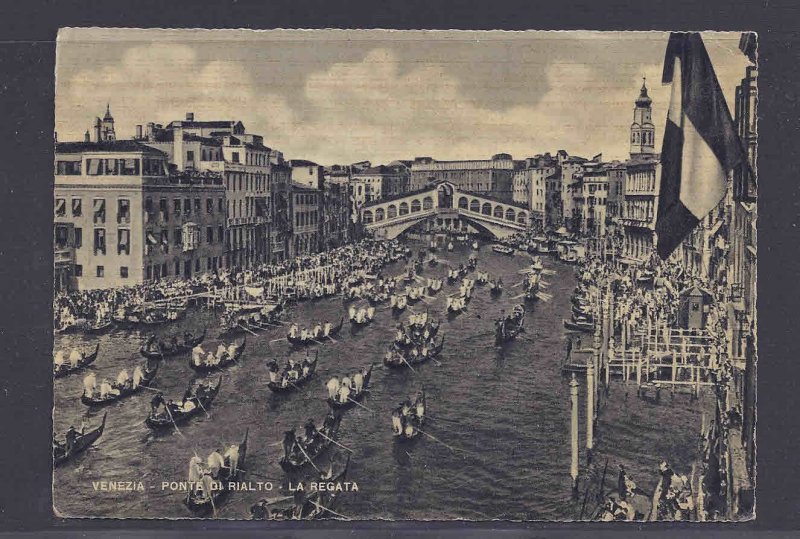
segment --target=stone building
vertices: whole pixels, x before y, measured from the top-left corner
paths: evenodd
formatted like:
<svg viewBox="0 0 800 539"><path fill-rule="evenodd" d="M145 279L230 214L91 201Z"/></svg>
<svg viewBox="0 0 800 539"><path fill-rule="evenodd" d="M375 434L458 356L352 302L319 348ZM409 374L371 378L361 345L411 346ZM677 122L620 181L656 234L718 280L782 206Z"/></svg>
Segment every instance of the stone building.
<svg viewBox="0 0 800 539"><path fill-rule="evenodd" d="M495 197L501 200L509 202L513 200L513 189L512 180L515 164L511 154L495 154L491 159L481 160L437 161L429 157L417 157L411 165L411 177L410 190L414 191L422 189L441 181L447 181L455 185L458 189Z"/></svg>
<svg viewBox="0 0 800 539"><path fill-rule="evenodd" d="M169 171L167 156L162 152L134 140L107 140L98 142L65 142L56 144L55 171L55 249L72 258L72 269L66 283L69 288L84 290L127 286L158 279L179 277L186 278L221 267L225 252L225 189L220 175ZM64 260L56 260L63 273Z"/></svg>

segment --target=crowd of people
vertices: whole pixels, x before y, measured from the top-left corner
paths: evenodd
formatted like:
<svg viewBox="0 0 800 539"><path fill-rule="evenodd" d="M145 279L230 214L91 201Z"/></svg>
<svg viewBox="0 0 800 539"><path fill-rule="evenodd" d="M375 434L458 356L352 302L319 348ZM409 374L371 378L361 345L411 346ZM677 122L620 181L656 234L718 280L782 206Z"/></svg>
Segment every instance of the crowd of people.
<svg viewBox="0 0 800 539"><path fill-rule="evenodd" d="M226 344L220 341L215 352L209 351L206 353L201 344L197 344L192 350L192 361L195 366L209 366L211 367L219 365L220 363L236 356L237 346L235 343Z"/></svg>
<svg viewBox="0 0 800 539"><path fill-rule="evenodd" d="M113 382L105 378L99 383L99 398L104 399L111 397L118 396L123 392L138 389L144 377L144 373L141 366L135 366L132 377L126 369L122 369ZM87 398L94 398L95 394L98 390L97 379L94 372L90 372L83 378L84 394Z"/></svg>

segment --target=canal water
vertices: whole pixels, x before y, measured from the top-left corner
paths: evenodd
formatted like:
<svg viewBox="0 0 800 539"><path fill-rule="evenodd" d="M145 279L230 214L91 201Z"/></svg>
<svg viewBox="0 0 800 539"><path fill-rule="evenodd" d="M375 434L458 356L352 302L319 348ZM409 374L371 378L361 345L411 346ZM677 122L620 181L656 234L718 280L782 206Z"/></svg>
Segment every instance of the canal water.
<svg viewBox="0 0 800 539"><path fill-rule="evenodd" d="M55 380L54 430L62 435L71 424L78 427L86 415L94 426L108 410L107 430L90 450L54 471L54 507L63 516L155 518L186 518L192 516L182 503L185 493L162 487L162 482L187 480L189 459L196 453L204 459L213 449L240 441L246 429L250 432L246 466L250 481L272 482L272 492L237 491L216 509L216 518L248 519L250 506L261 498L289 495L286 477L279 465L283 432L313 418L318 426L327 412L325 383L330 377L346 375L371 362L376 363L364 409L357 406L344 413L337 441L353 451L347 479L357 483L358 491L340 494L335 511L351 519L385 519L556 520L577 518L569 473L569 386L560 371L566 337L561 320L570 313L569 297L575 285L573 269L547 257L546 291L553 299L529 305L525 334L500 348L494 345L493 320L521 301L520 271L530 263L528 255L503 256L483 245L477 253L480 269L502 278L506 287L501 297L491 298L488 288L477 285L466 312L449 321L445 313L445 297L458 287L446 284L432 300L417 303L399 317L427 309L432 317L441 319L445 345L438 362L393 371L382 366L381 359L399 320L387 305L378 306L374 323L352 333L347 321L336 342L309 348L310 353L320 352L316 376L298 392L279 396L268 391L266 361L275 357L283 365L289 353L304 355L306 350L293 350L283 339L285 326L249 337L241 363L223 371L222 389L207 414L196 416L177 431L154 436L144 423L153 393L147 390L108 407L89 411L80 401L83 373ZM619 390L614 390L598 436L598 448L614 472L618 463L645 476L663 458L684 464L694 457L699 412L693 404L649 406L630 396L636 409L634 421ZM91 346L100 339L100 355L92 368L100 381L143 362L137 351L146 336L136 331L116 331L100 337L76 335L58 336L55 347ZM403 445L393 440L390 413L399 402L425 385L428 412L432 419L422 429L428 434ZM188 356L164 360L155 385L168 397L178 401L191 380L199 378L188 365ZM287 317L303 326L318 320L337 321L348 310L339 297L291 306ZM217 316L199 309L182 321L159 331L164 336L209 328L204 349L215 349L219 330ZM99 481L141 481L144 491L99 492ZM475 251L459 246L452 252L438 251L437 258L457 265ZM347 458L344 449L334 448L318 466L325 470L330 459L340 462ZM448 267L425 267L423 277L444 277ZM386 268L385 274L400 274L405 266L399 262Z"/></svg>

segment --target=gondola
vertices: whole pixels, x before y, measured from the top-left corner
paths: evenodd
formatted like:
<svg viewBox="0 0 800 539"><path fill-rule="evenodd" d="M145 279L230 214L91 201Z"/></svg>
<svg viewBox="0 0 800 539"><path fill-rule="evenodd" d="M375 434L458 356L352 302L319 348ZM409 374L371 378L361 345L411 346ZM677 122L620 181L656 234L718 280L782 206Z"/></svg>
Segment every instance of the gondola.
<svg viewBox="0 0 800 539"><path fill-rule="evenodd" d="M295 380L291 382L287 381L285 386L279 381L274 382L272 381L268 382L267 386L272 392L279 393L288 393L299 389L304 384L310 380L313 376L318 363L318 357L315 357L309 364L309 369L307 374L303 375L301 370L299 377Z"/></svg>
<svg viewBox="0 0 800 539"><path fill-rule="evenodd" d="M525 308L521 305L516 305L513 310L514 317L504 318L496 321L495 344L501 344L507 342L516 338L518 334L523 331L525 315Z"/></svg>
<svg viewBox="0 0 800 539"><path fill-rule="evenodd" d="M515 249L511 247L496 244L492 246L492 250L497 253L509 256L513 256L515 252Z"/></svg>
<svg viewBox="0 0 800 539"><path fill-rule="evenodd" d="M218 363L211 365L203 363L198 365L194 363L193 358L189 358L189 366L198 373L204 374L223 369L237 362L240 358L244 350L248 338L245 336L241 343L235 347L234 355L232 356L226 351Z"/></svg>
<svg viewBox="0 0 800 539"><path fill-rule="evenodd" d="M83 357L76 366L72 366L67 362L59 366L54 366L54 377L59 378L79 371L88 366L96 360L99 350L99 343L97 343L94 352Z"/></svg>
<svg viewBox="0 0 800 539"><path fill-rule="evenodd" d="M209 407L219 392L222 381L222 377L220 376L216 386L205 392L201 398L194 396L187 400L192 402L195 406L187 412L180 408L178 404L173 404L171 409L166 407L170 405L165 402L165 413L155 415L152 410L145 421L146 425L153 430L158 430L175 427L175 425L186 421L197 414L204 413Z"/></svg>
<svg viewBox="0 0 800 539"><path fill-rule="evenodd" d="M294 431L287 431L284 441L284 456L280 459L279 463L284 470L288 473L300 470L320 456L327 449L331 446L341 423L342 415L338 414L336 415L328 414L325 419L324 423L315 437L309 442L299 442L294 436ZM294 444L300 444L301 451L296 452L292 451Z"/></svg>
<svg viewBox="0 0 800 539"><path fill-rule="evenodd" d="M160 340L156 342L157 350L147 349L147 343L140 348L140 354L144 357L151 360L156 360L181 354L190 351L204 341L206 334L205 328L203 332L199 337L194 337L175 346L167 346Z"/></svg>
<svg viewBox="0 0 800 539"><path fill-rule="evenodd" d="M84 451L96 441L102 435L106 423L107 411L103 416L100 426L84 434L77 434L69 450L67 450L66 443L56 443L54 439L53 456L54 466L59 466Z"/></svg>
<svg viewBox="0 0 800 539"><path fill-rule="evenodd" d="M64 324L63 326L54 328L54 332L57 334L61 334L76 333L85 329L88 325L88 320L84 318L75 319L71 324Z"/></svg>
<svg viewBox="0 0 800 539"><path fill-rule="evenodd" d="M154 368L150 369L148 364L138 385L135 389L131 384L130 386L120 387L115 384L112 387L118 391L118 394L110 393L105 397L101 397L99 392L91 397L87 396L85 392L81 395L81 401L85 406L96 407L103 406L123 399L129 396L139 392L148 387L153 383L159 368L159 364L157 361Z"/></svg>
<svg viewBox="0 0 800 539"><path fill-rule="evenodd" d="M94 334L100 334L104 333L113 329L115 325L112 319L108 318L109 319L104 320L94 323L88 325L85 330L87 333Z"/></svg>
<svg viewBox="0 0 800 539"><path fill-rule="evenodd" d="M184 503L190 511L196 514L206 514L211 511L215 511L224 498L230 494L232 483L235 491L235 484L243 479L246 473L246 461L249 430L247 428L242 441L238 446L238 458L235 471L231 469L229 459L226 459L225 466L220 469L220 475L216 481L219 485L219 489L213 489L210 496L206 496L202 490L197 491L191 490L187 493Z"/></svg>
<svg viewBox="0 0 800 539"><path fill-rule="evenodd" d="M426 362L437 357L442 351L444 343L444 337L442 337L438 345L433 345L427 356L423 356L419 355L414 357L410 354L406 355L406 351L395 347L390 348L384 356L383 361L384 365L390 368L399 368L418 365Z"/></svg>
<svg viewBox="0 0 800 539"><path fill-rule="evenodd" d="M494 296L498 296L498 295L502 294L503 289L503 285L501 281L495 281L497 282L492 282L490 289L490 293Z"/></svg>
<svg viewBox="0 0 800 539"><path fill-rule="evenodd" d="M352 391L349 395L349 400L343 403L331 398L327 398L327 402L330 408L334 410L346 410L356 405L354 401L360 402L368 391L368 387L374 365L375 364L370 364L369 368L364 376L361 391L359 392Z"/></svg>
<svg viewBox="0 0 800 539"><path fill-rule="evenodd" d="M299 330L298 333L294 337L287 333L287 341L291 344L297 346L305 346L313 344L319 344L321 341L315 338L311 338L304 340L303 339ZM331 329L327 336L321 336L320 339L324 339L328 337L335 337L342 329L344 322L344 316L342 316L339 323Z"/></svg>
<svg viewBox="0 0 800 539"><path fill-rule="evenodd" d="M586 321L572 321L564 319L563 324L565 328L570 331L577 331L589 333L593 333L595 329L594 323Z"/></svg>
<svg viewBox="0 0 800 539"><path fill-rule="evenodd" d="M393 431L394 438L399 441L406 441L414 439L421 433L420 428L425 424L425 414L427 410L425 389L423 388L416 397L414 402L411 407L412 413L409 412L407 421L411 421L412 429L411 433L407 432L405 421L402 424L401 432ZM422 404L423 412L420 417L416 412L417 408L420 403ZM403 407L401 406L395 410L395 413L400 413Z"/></svg>
<svg viewBox="0 0 800 539"><path fill-rule="evenodd" d="M468 260L467 265L468 270L473 271L477 268L478 262L477 258L473 257L475 256L470 256Z"/></svg>
<svg viewBox="0 0 800 539"><path fill-rule="evenodd" d="M434 323L427 323L421 330L416 326L406 326L403 330L403 334L404 338L400 340L396 338L394 342L396 346L402 348L409 347L416 344L421 344L421 339L423 339L425 330L428 329L428 339L432 339L436 337L441 324L438 320Z"/></svg>
<svg viewBox="0 0 800 539"><path fill-rule="evenodd" d="M374 320L375 312L374 307L370 307L364 310L364 317L359 320L358 315L360 311L355 309L355 307L351 307L349 314L349 320L352 325L357 327L361 326L365 326L369 324Z"/></svg>
<svg viewBox="0 0 800 539"><path fill-rule="evenodd" d="M302 491L295 491L294 496L285 496L268 499L261 499L249 509L252 520L271 521L296 520L310 520L327 517L331 513L332 507L339 493L336 489L329 491L315 490L307 495ZM319 482L337 484L345 481L351 457L349 453L345 465L335 473L332 468L325 474L320 474Z"/></svg>

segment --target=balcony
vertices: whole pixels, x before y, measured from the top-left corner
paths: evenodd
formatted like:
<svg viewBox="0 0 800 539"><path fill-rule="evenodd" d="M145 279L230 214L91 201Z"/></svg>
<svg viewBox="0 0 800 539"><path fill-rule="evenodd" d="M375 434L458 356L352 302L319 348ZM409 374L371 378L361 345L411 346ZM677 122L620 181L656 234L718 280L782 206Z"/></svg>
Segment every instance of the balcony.
<svg viewBox="0 0 800 539"><path fill-rule="evenodd" d="M71 266L74 261L74 248L70 247L56 247L54 251L54 263L56 267L60 267Z"/></svg>

